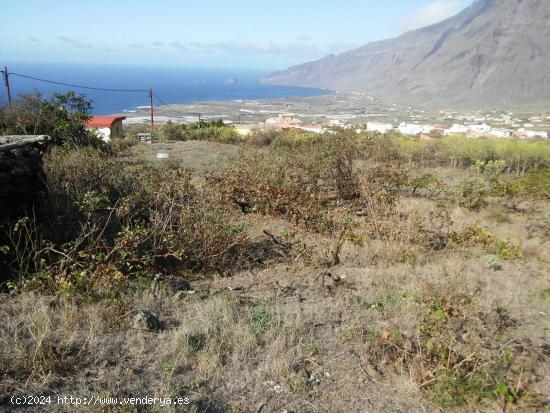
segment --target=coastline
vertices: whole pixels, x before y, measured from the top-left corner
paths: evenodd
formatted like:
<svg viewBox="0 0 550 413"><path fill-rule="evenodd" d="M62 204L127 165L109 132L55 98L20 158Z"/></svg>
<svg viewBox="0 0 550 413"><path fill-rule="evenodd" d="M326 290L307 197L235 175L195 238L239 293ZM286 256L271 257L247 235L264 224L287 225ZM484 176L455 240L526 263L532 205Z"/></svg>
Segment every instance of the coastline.
<svg viewBox="0 0 550 413"><path fill-rule="evenodd" d="M430 110L384 101L366 92L360 91L328 91L324 95L254 99L216 100L154 106L155 123L160 124L168 122L189 124L197 122L199 118L206 121L221 120L229 124L240 125L246 128L263 127L282 115L290 115L298 120L303 127L319 130L326 126L364 127L367 122L391 124L395 126L401 123L443 125L449 127L454 124L488 122L494 127L507 128L515 126L501 120L510 114L507 110ZM527 122L534 116L546 120L536 125L539 129L550 132L550 113L546 111L531 111L527 110L514 113L514 119L519 122ZM147 106L130 113L120 113L116 115L126 116L125 124L149 123L150 119L149 107Z"/></svg>
<svg viewBox="0 0 550 413"><path fill-rule="evenodd" d="M339 119L354 123L364 123L368 117L391 118L396 111L406 111L405 107L385 103L364 92L343 92L326 89L326 93L312 96L298 96L277 98L245 99L198 101L190 103L184 103L154 106L155 120L161 122L172 121L178 123L184 123L197 122L199 113L203 120L215 120L220 119L238 124L252 124L264 122L267 118L274 117L280 114L290 113L308 123L323 123L330 119ZM127 117L126 123L138 123L149 118L149 107L143 107L132 113L124 112L115 114Z"/></svg>

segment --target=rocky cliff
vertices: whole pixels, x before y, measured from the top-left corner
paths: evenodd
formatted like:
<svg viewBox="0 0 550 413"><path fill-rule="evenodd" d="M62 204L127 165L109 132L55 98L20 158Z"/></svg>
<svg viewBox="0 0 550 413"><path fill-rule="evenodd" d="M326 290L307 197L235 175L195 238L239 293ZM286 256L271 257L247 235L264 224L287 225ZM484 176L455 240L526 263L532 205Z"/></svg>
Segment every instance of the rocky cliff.
<svg viewBox="0 0 550 413"><path fill-rule="evenodd" d="M357 49L338 55L330 55L318 61L303 64L267 76L265 83L329 88L341 90L362 90L369 91L386 100L425 106L466 108L479 107L550 107L550 0L478 0L461 13L435 25L412 31L395 38L371 43Z"/></svg>

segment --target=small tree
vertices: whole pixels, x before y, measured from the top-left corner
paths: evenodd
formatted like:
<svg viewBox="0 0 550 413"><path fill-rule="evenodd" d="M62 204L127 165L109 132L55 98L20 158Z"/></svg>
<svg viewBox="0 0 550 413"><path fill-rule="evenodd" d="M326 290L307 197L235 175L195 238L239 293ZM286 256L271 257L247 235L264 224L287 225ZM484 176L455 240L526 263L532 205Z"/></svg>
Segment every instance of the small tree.
<svg viewBox="0 0 550 413"><path fill-rule="evenodd" d="M9 107L0 109L0 134L42 134L51 136L55 143L71 143L78 146L88 145L96 141L96 137L84 127L85 122L91 118L92 102L86 99L84 95L73 92L62 94L55 93L50 100L47 100L38 92L33 95L22 95Z"/></svg>

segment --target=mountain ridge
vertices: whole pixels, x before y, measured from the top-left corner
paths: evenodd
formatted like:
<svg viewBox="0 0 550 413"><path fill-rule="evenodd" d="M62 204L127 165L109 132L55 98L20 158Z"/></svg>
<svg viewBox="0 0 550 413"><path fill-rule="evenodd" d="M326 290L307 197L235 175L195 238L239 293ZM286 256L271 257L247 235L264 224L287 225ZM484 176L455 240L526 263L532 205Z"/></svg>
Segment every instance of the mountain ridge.
<svg viewBox="0 0 550 413"><path fill-rule="evenodd" d="M270 75L264 79L265 83L299 86L320 87L339 90L363 90L374 93L383 99L422 106L440 106L460 108L486 106L550 106L550 0L478 0L460 13L436 24L407 32L397 37L372 42L353 50L336 55L328 55L319 60L298 65Z"/></svg>

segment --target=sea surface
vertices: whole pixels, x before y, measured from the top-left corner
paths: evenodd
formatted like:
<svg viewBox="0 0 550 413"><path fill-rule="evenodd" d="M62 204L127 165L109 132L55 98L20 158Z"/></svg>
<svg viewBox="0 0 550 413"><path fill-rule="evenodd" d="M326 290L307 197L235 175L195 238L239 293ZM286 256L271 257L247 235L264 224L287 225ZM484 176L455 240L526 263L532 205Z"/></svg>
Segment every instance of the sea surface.
<svg viewBox="0 0 550 413"><path fill-rule="evenodd" d="M328 90L294 87L265 85L258 82L270 71L250 70L212 69L142 66L65 64L10 63L8 67L11 92L13 98L20 94L39 92L48 98L55 92L74 91L85 94L88 99L93 100L93 114L108 114L124 112L131 113L140 107L149 107L148 91L136 92L112 92L89 90L74 87L48 83L21 77L16 74L64 83L110 89L147 89L152 88L155 95L167 104L184 103L199 101L278 98L296 96L314 96L328 93ZM3 83L0 94L0 104L5 104L7 99ZM154 105L161 105L160 101L155 98Z"/></svg>

